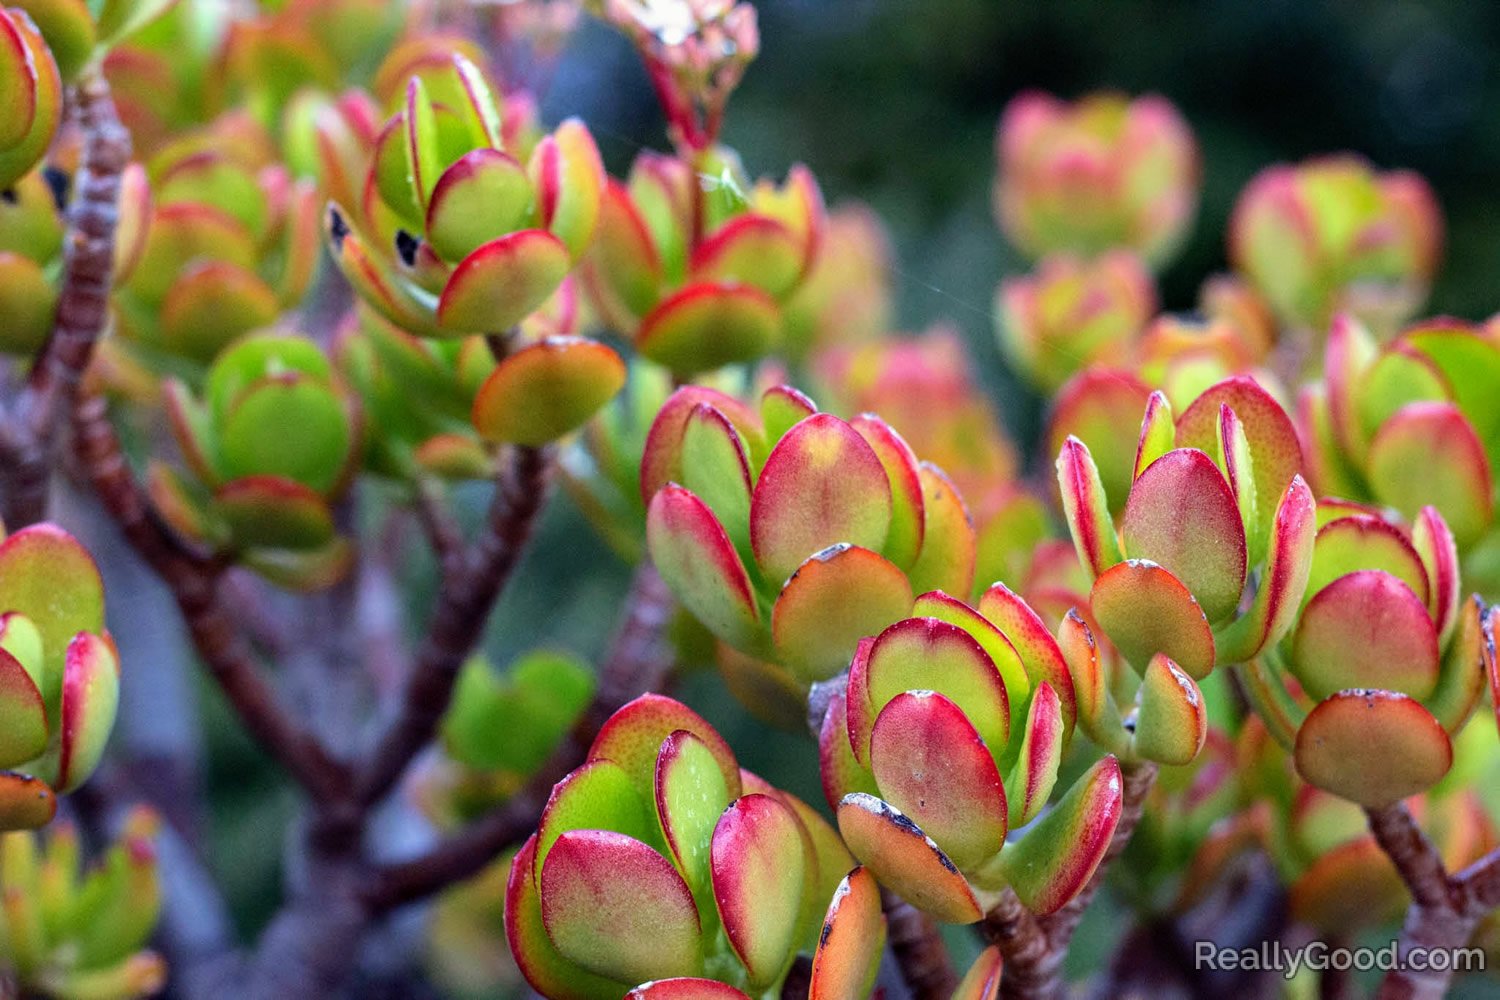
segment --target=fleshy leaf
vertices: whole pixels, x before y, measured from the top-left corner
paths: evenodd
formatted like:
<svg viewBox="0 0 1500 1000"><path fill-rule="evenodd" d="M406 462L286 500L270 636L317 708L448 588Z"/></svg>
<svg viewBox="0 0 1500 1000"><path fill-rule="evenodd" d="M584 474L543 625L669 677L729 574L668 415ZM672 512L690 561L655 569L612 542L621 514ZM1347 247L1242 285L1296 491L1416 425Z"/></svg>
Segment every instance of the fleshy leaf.
<svg viewBox="0 0 1500 1000"><path fill-rule="evenodd" d="M837 886L827 910L812 965L808 1000L840 1000L867 995L873 987L886 935L886 927L881 905L879 885L869 869L860 866L848 873Z"/></svg>
<svg viewBox="0 0 1500 1000"><path fill-rule="evenodd" d="M460 262L442 290L437 309L438 324L451 333L503 333L544 304L566 276L572 264L565 246L554 236L542 230L521 230L483 244Z"/></svg>
<svg viewBox="0 0 1500 1000"><path fill-rule="evenodd" d="M871 414L860 414L849 423L874 450L887 474L892 500L892 517L883 553L898 566L910 568L922 549L925 531L925 512L924 491L919 462L910 447L888 423Z"/></svg>
<svg viewBox="0 0 1500 1000"><path fill-rule="evenodd" d="M1440 646L1446 644L1457 619L1460 594L1460 571L1455 540L1445 521L1434 507L1424 506L1412 527L1412 546L1419 555L1429 583L1428 608L1438 629Z"/></svg>
<svg viewBox="0 0 1500 1000"><path fill-rule="evenodd" d="M1295 760L1299 774L1312 785L1371 808L1388 805L1430 788L1448 772L1454 752L1448 735L1422 704L1401 693L1374 689L1351 689L1334 694L1316 706L1303 723L1296 737Z"/></svg>
<svg viewBox="0 0 1500 1000"><path fill-rule="evenodd" d="M790 292L802 275L804 261L802 248L794 234L779 221L754 213L746 213L734 219L706 238L695 250L690 266L694 277L741 283L757 288L776 299L780 299Z"/></svg>
<svg viewBox="0 0 1500 1000"><path fill-rule="evenodd" d="M561 123L551 135L543 138L534 151L529 170L536 191L543 225L561 240L575 261L585 252L594 236L601 211L600 203L606 175L596 144L586 126L578 118L569 118Z"/></svg>
<svg viewBox="0 0 1500 1000"><path fill-rule="evenodd" d="M679 388L663 403L651 425L642 454L640 481L642 503L648 504L659 489L671 482L681 483L685 477L681 452L686 425L698 405L707 405L720 412L745 439L751 460L764 459L764 438L757 413L738 400L715 389L693 385Z"/></svg>
<svg viewBox="0 0 1500 1000"><path fill-rule="evenodd" d="M330 508L321 495L304 485L280 476L246 476L230 481L214 493L213 509L229 526L235 542L243 546L307 550L324 545L334 537L335 529Z"/></svg>
<svg viewBox="0 0 1500 1000"><path fill-rule="evenodd" d="M809 397L794 387L782 384L770 387L762 394L760 402L760 414L769 440L778 440L800 421L820 411ZM850 424L859 429L858 417Z"/></svg>
<svg viewBox="0 0 1500 1000"><path fill-rule="evenodd" d="M1430 603L1428 574L1421 558L1401 530L1382 518L1357 515L1332 519L1319 529L1314 542L1312 568L1304 600L1304 604L1337 578L1358 570L1381 570L1394 576L1406 584L1425 606Z"/></svg>
<svg viewBox="0 0 1500 1000"><path fill-rule="evenodd" d="M730 985L713 980L689 977L679 977L651 982L637 987L626 994L625 1000L751 1000L746 994Z"/></svg>
<svg viewBox="0 0 1500 1000"><path fill-rule="evenodd" d="M1174 448L1176 430L1170 404L1162 392L1154 391L1149 398L1142 422L1132 481L1137 478L1153 463Z"/></svg>
<svg viewBox="0 0 1500 1000"><path fill-rule="evenodd" d="M529 214L533 191L524 169L515 159L497 149L481 147L466 154L444 171L434 187L426 215L426 232L434 251L445 260L457 262L493 239L522 227Z"/></svg>
<svg viewBox="0 0 1500 1000"><path fill-rule="evenodd" d="M1038 815L1054 788L1062 757L1065 735L1059 699L1049 683L1042 682L1031 699L1024 725L1021 745L1013 768L1007 780L1006 797L1009 804L1009 826L1014 829L1024 826Z"/></svg>
<svg viewBox="0 0 1500 1000"><path fill-rule="evenodd" d="M1225 664L1247 662L1281 639L1294 624L1311 569L1316 527L1316 506L1310 489L1300 475L1293 479L1276 510L1266 567L1262 573L1251 608L1215 635L1218 663Z"/></svg>
<svg viewBox="0 0 1500 1000"><path fill-rule="evenodd" d="M852 792L879 793L871 773L855 758L849 736L846 694L839 694L832 697L822 723L819 736L819 769L825 796L830 808L835 810L843 796Z"/></svg>
<svg viewBox="0 0 1500 1000"><path fill-rule="evenodd" d="M998 1000L1003 962L1002 956L998 946L991 945L979 954L956 988L950 1000Z"/></svg>
<svg viewBox="0 0 1500 1000"><path fill-rule="evenodd" d="M719 764L731 800L741 794L740 771L732 751L719 733L697 713L673 698L647 692L615 712L600 730L587 756L590 761L606 759L623 768L636 788L644 795L652 788L659 749L668 736L679 730L685 730L702 740Z"/></svg>
<svg viewBox="0 0 1500 1000"><path fill-rule="evenodd" d="M1422 699L1431 694L1438 680L1439 656L1436 631L1422 601L1397 577L1379 570L1362 570L1341 576L1313 597L1303 612L1292 639L1291 656L1297 678L1313 698L1323 698L1346 688L1375 687L1398 691Z"/></svg>
<svg viewBox="0 0 1500 1000"><path fill-rule="evenodd" d="M851 851L883 884L920 910L945 923L967 924L981 919L983 912L970 887L949 858L910 820L889 804L873 796L855 792L843 798L837 811L839 829Z"/></svg>
<svg viewBox="0 0 1500 1000"><path fill-rule="evenodd" d="M1030 827L1021 838L1008 844L999 858L1004 877L1027 908L1040 916L1055 912L1081 891L1095 872L1109 846L1120 817L1123 791L1119 764L1113 756L1105 756L1081 776L1058 803Z"/></svg>
<svg viewBox="0 0 1500 1000"><path fill-rule="evenodd" d="M554 786L539 821L536 851L536 872L538 877L550 851L558 838L569 830L581 828L608 830L643 841L653 839L657 829L640 788L632 782L631 775L614 761L595 759L587 762L567 775Z"/></svg>
<svg viewBox="0 0 1500 1000"><path fill-rule="evenodd" d="M1441 511L1461 549L1475 542L1490 524L1494 506L1493 486L1488 459L1472 427L1457 408L1449 403L1409 403L1383 424L1371 443L1367 467L1371 488L1377 498L1412 519L1428 503Z"/></svg>
<svg viewBox="0 0 1500 1000"><path fill-rule="evenodd" d="M656 816L666 844L690 889L697 893L708 885L710 869L710 842L721 813L729 806L730 800L723 773L716 758L700 738L684 730L672 732L662 743L656 764L654 796Z"/></svg>
<svg viewBox="0 0 1500 1000"><path fill-rule="evenodd" d="M994 664L1000 675L1011 703L1012 712L1018 715L1023 711L1032 687L1032 681L1016 648L1001 629L964 602L940 591L935 591L919 596L911 607L911 616L935 618L960 627L979 643ZM1022 720L1013 716L1013 729Z"/></svg>
<svg viewBox="0 0 1500 1000"><path fill-rule="evenodd" d="M1059 485L1065 518L1081 563L1091 576L1097 576L1121 560L1120 548L1096 465L1086 446L1075 437L1069 437L1064 444L1056 464Z"/></svg>
<svg viewBox="0 0 1500 1000"><path fill-rule="evenodd" d="M539 881L542 917L546 932L563 956L593 973L628 982L643 982L659 978L694 975L700 968L698 911L688 887L668 861L645 843L612 831L574 829L560 836L542 862Z"/></svg>
<svg viewBox="0 0 1500 1000"><path fill-rule="evenodd" d="M755 564L749 540L749 519L752 489L752 471L745 441L723 410L707 403L698 403L683 422L680 443L680 483L702 499L720 522L747 566Z"/></svg>
<svg viewBox="0 0 1500 1000"><path fill-rule="evenodd" d="M1133 746L1135 752L1146 759L1169 765L1183 765L1191 762L1203 747L1207 734L1208 717L1203 695L1190 676L1164 655L1158 654L1151 659L1142 680Z"/></svg>
<svg viewBox="0 0 1500 1000"><path fill-rule="evenodd" d="M54 791L43 781L35 777L11 771L0 771L0 831L7 831L39 828L50 822L56 813L57 801Z"/></svg>
<svg viewBox="0 0 1500 1000"><path fill-rule="evenodd" d="M59 738L57 790L62 793L70 792L87 780L99 763L114 725L119 699L119 665L113 642L92 633L79 633L67 647L59 716Z"/></svg>
<svg viewBox="0 0 1500 1000"><path fill-rule="evenodd" d="M1320 854L1291 886L1288 893L1288 905L1294 917L1325 934L1334 935L1350 934L1360 929L1398 921L1408 902L1409 894L1394 865L1372 837L1362 838L1332 847Z"/></svg>
<svg viewBox="0 0 1500 1000"><path fill-rule="evenodd" d="M1051 686L1059 699L1066 726L1071 728L1076 720L1078 707L1073 676L1059 644L1040 617L1025 601L1002 583L996 582L980 596L978 607L980 613L1002 631L1020 656L1033 687L1044 682Z"/></svg>
<svg viewBox="0 0 1500 1000"><path fill-rule="evenodd" d="M0 116L0 149L6 149L20 143L32 127L37 115L37 69L26 43L9 13L0 13L0 108L5 111Z"/></svg>
<svg viewBox="0 0 1500 1000"><path fill-rule="evenodd" d="M1237 502L1223 475L1205 453L1194 449L1176 449L1154 462L1134 483L1121 522L1122 547L1130 557L1155 561L1182 582L1197 600L1209 622L1217 622L1232 614L1238 605L1246 574L1246 537Z"/></svg>
<svg viewBox="0 0 1500 1000"><path fill-rule="evenodd" d="M809 555L841 542L879 551L884 545L892 515L889 482L877 455L851 426L831 414L817 414L799 423L780 440L767 459L755 487L751 509L751 541L760 565L770 581L785 581Z"/></svg>
<svg viewBox="0 0 1500 1000"><path fill-rule="evenodd" d="M46 709L42 694L33 678L18 660L7 651L0 650L0 765L11 766L22 764L38 756L46 749L49 733Z"/></svg>
<svg viewBox="0 0 1500 1000"><path fill-rule="evenodd" d="M649 506L647 520L647 543L653 562L679 602L715 634L738 648L754 651L760 639L760 613L749 576L722 525L700 499L682 487L670 485L658 492Z"/></svg>
<svg viewBox="0 0 1500 1000"><path fill-rule="evenodd" d="M937 843L960 869L971 869L995 854L1004 843L1007 830L1006 793L991 751L959 707L943 695L929 691L907 691L890 700L880 712L872 731L870 756L872 769L882 798L906 815Z"/></svg>
<svg viewBox="0 0 1500 1000"><path fill-rule="evenodd" d="M484 439L491 441L536 446L543 445L583 425L623 387L626 377L626 365L610 347L596 341L576 336L551 336L527 346L501 361L479 389L474 401L471 421Z"/></svg>
<svg viewBox="0 0 1500 1000"><path fill-rule="evenodd" d="M954 484L944 472L930 462L922 462L919 469L924 499L924 525L921 552L907 571L915 591L942 590L950 593L967 594L972 588L977 555L977 541L969 511Z"/></svg>
<svg viewBox="0 0 1500 1000"><path fill-rule="evenodd" d="M893 624L878 636L870 650L866 671L869 714L876 715L894 698L902 692L928 690L941 693L959 707L987 745L998 750L1007 744L1009 733L1009 701L1002 679L988 655L973 637L960 628L934 618L910 618ZM874 720L850 707L851 737L859 757L859 746L869 747Z"/></svg>
<svg viewBox="0 0 1500 1000"><path fill-rule="evenodd" d="M635 342L641 354L683 377L731 364L748 362L759 358L773 346L780 332L780 313L774 301L759 289L746 285L706 281L691 283L663 301L641 322Z"/></svg>
<svg viewBox="0 0 1500 1000"><path fill-rule="evenodd" d="M45 523L21 529L0 543L0 611L15 611L26 615L39 630L47 659L57 665L60 676L63 656L74 636L81 632L101 632L104 625L104 596L102 580L93 558L70 534L53 525Z"/></svg>
<svg viewBox="0 0 1500 1000"><path fill-rule="evenodd" d="M712 881L715 901L730 945L746 967L752 987L762 988L776 979L789 961L796 942L807 863L798 821L790 809L771 796L751 793L736 800L725 810L712 835Z"/></svg>
<svg viewBox="0 0 1500 1000"><path fill-rule="evenodd" d="M1207 677L1215 662L1214 637L1202 609L1184 584L1164 568L1150 561L1132 559L1118 564L1096 579L1090 595L1090 609L1099 627L1137 672L1144 672L1150 659L1159 652L1168 655L1194 678Z"/></svg>
<svg viewBox="0 0 1500 1000"><path fill-rule="evenodd" d="M826 680L847 666L858 639L878 633L882 628L912 612L912 594L906 576L888 560L869 549L840 544L813 555L798 568L785 585L772 611L772 632L779 659L805 681Z"/></svg>

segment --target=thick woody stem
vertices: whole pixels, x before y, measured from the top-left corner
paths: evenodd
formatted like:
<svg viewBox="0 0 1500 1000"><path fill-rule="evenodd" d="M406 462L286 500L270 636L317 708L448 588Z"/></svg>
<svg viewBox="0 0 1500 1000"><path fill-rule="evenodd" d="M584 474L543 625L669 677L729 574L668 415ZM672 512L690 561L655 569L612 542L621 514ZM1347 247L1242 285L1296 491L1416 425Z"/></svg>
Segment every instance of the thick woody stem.
<svg viewBox="0 0 1500 1000"><path fill-rule="evenodd" d="M1002 892L999 902L987 914L981 926L981 932L989 942L998 946L1003 956L1001 995L1008 1000L1058 1000L1062 996L1060 973L1062 955L1051 951L1045 934L1037 919L1020 901L1013 890L1007 889Z"/></svg>
<svg viewBox="0 0 1500 1000"><path fill-rule="evenodd" d="M1443 971L1427 968L1414 968L1405 960L1415 950L1448 950L1466 947L1486 909L1475 900L1467 873L1457 877L1450 877L1438 852L1402 803L1366 810L1372 834L1396 868L1412 895L1398 946L1399 966L1387 972L1376 994L1377 1000L1438 1000L1446 994L1453 972L1451 963L1443 963ZM1422 966L1441 964L1429 962Z"/></svg>
<svg viewBox="0 0 1500 1000"><path fill-rule="evenodd" d="M137 552L151 565L173 593L198 653L246 728L315 800L335 801L348 797L349 782L345 767L329 756L319 741L293 721L262 676L248 644L219 596L220 566L188 551L156 516L127 465L101 395L81 397L75 411L75 445L80 460L102 502Z"/></svg>
<svg viewBox="0 0 1500 1000"><path fill-rule="evenodd" d="M882 905L887 921L889 947L914 1000L946 1000L957 986L958 980L952 961L934 920L888 890L882 890Z"/></svg>
<svg viewBox="0 0 1500 1000"><path fill-rule="evenodd" d="M48 487L58 429L68 416L68 407L108 322L121 177L131 155L130 133L120 124L108 85L101 73L89 72L70 93L70 109L84 136L81 166L76 177L67 214L62 280L53 330L34 363L27 386L0 429L0 506L7 527L14 528L42 520L46 515Z"/></svg>
<svg viewBox="0 0 1500 1000"><path fill-rule="evenodd" d="M504 460L485 526L474 551L461 565L454 559L454 572L445 572L432 621L420 648L395 718L381 735L358 782L356 796L365 807L383 799L418 752L431 741L448 706L460 668L480 640L491 610L526 546L547 494L551 459L548 450L516 446Z"/></svg>
<svg viewBox="0 0 1500 1000"><path fill-rule="evenodd" d="M673 606L670 593L650 562L640 564L628 595L624 617L601 667L595 697L567 739L521 792L422 856L374 870L363 895L368 908L376 914L425 898L451 884L475 875L508 847L522 841L535 827L553 785L582 761L600 727L616 710L642 692L659 688L672 663L666 632Z"/></svg>

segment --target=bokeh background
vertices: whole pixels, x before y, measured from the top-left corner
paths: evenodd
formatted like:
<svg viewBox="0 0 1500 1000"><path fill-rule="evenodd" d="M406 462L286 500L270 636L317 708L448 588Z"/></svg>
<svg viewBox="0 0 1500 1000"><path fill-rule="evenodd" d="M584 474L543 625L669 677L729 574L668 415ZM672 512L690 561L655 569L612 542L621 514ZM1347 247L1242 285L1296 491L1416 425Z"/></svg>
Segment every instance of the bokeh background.
<svg viewBox="0 0 1500 1000"><path fill-rule="evenodd" d="M1197 133L1203 156L1203 201L1187 247L1161 279L1165 307L1187 309L1203 277L1225 267L1224 228L1238 189L1264 164L1346 149L1362 152L1381 167L1414 167L1431 180L1449 226L1444 265L1427 312L1482 318L1500 308L1500 4L1455 0L1434 3L1289 0L1046 0L759 0L762 51L731 106L725 138L741 151L752 174L776 174L798 159L814 169L830 202L857 197L873 205L891 229L897 254L896 296L902 328L915 330L945 318L962 330L980 378L1029 456L1042 404L1007 373L994 343L990 303L999 278L1024 266L998 235L990 209L994 128L1003 105L1020 90L1036 86L1070 98L1098 88L1161 93L1179 106ZM536 544L492 625L488 650L499 665L526 647L550 644L594 658L608 638L629 571L599 543L563 494L556 495ZM276 902L285 826L293 817L293 800L206 686L197 692L204 714L212 862L227 878L234 920L247 935L256 931ZM608 30L590 22L574 36L541 97L548 120L580 113L593 129L612 171L623 171L640 148L665 146L660 116L632 49ZM819 804L815 754L806 736L770 732L745 717L708 675L685 678L677 692L719 725L748 767ZM1087 964L1109 949L1114 935L1108 908L1095 908L1072 961Z"/></svg>

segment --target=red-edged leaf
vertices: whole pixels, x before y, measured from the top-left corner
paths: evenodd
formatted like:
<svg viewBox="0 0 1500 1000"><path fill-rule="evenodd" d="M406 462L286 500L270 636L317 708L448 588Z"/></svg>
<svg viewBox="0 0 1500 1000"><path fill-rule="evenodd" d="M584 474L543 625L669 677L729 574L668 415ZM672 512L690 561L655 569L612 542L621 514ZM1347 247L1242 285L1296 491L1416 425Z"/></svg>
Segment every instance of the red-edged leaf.
<svg viewBox="0 0 1500 1000"><path fill-rule="evenodd" d="M696 893L708 885L710 869L710 842L719 817L731 802L722 770L713 753L700 738L684 730L673 731L662 743L656 764L654 787L655 812L665 843L689 887Z"/></svg>
<svg viewBox="0 0 1500 1000"><path fill-rule="evenodd" d="M1164 393L1155 390L1148 399L1137 446L1135 464L1131 480L1138 478L1151 464L1175 447L1176 429L1171 407Z"/></svg>
<svg viewBox="0 0 1500 1000"><path fill-rule="evenodd" d="M860 414L849 423L874 450L887 474L892 498L892 515L884 552L896 565L910 568L922 549L925 530L925 509L923 484L918 460L910 447L888 423L871 414Z"/></svg>
<svg viewBox="0 0 1500 1000"><path fill-rule="evenodd" d="M1003 963L1002 955L998 946L992 945L980 953L956 988L949 1000L998 1000Z"/></svg>
<svg viewBox="0 0 1500 1000"><path fill-rule="evenodd" d="M877 634L887 625L909 614L912 608L911 588L905 575L894 564L872 551L856 546L836 545L808 558L787 581L772 611L772 632L778 656L801 680L812 681L827 679L847 667L858 639Z"/></svg>
<svg viewBox="0 0 1500 1000"><path fill-rule="evenodd" d="M712 835L712 881L715 900L728 942L747 970L752 987L762 988L776 979L790 961L797 937L807 863L798 821L789 808L767 794L746 794L726 808Z"/></svg>
<svg viewBox="0 0 1500 1000"><path fill-rule="evenodd" d="M842 542L878 551L884 546L891 518L891 493L888 479L877 455L851 426L831 414L817 414L799 423L778 442L767 459L755 487L750 514L751 541L760 566L771 581L785 581L811 554Z"/></svg>
<svg viewBox="0 0 1500 1000"><path fill-rule="evenodd" d="M682 377L728 365L753 361L770 350L780 334L780 313L774 300L756 287L732 283L705 281L691 283L658 304L642 321L635 337L640 353Z"/></svg>
<svg viewBox="0 0 1500 1000"><path fill-rule="evenodd" d="M1033 684L1017 650L1002 631L966 603L940 591L934 591L917 597L911 608L911 616L935 618L960 627L978 642L995 665L1005 686L1014 715L1012 719L1013 729L1021 722L1019 715L1023 710Z"/></svg>
<svg viewBox="0 0 1500 1000"><path fill-rule="evenodd" d="M1379 517L1358 515L1333 519L1320 528L1315 538L1312 566L1303 605L1330 583L1347 573L1359 570L1382 570L1402 580L1425 605L1430 603L1428 574L1420 556L1398 527Z"/></svg>
<svg viewBox="0 0 1500 1000"><path fill-rule="evenodd" d="M1073 678L1058 642L1048 630L1044 622L1026 602L1002 583L996 582L979 598L978 611L1002 631L1021 658L1033 687L1047 682L1058 697L1067 727L1071 728L1077 719L1078 707Z"/></svg>
<svg viewBox="0 0 1500 1000"><path fill-rule="evenodd" d="M1209 622L1217 622L1232 614L1238 605L1246 574L1246 538L1236 499L1223 475L1204 452L1192 449L1176 449L1154 462L1134 483L1121 522L1122 547L1130 557L1155 561L1179 579L1198 601Z"/></svg>
<svg viewBox="0 0 1500 1000"><path fill-rule="evenodd" d="M1294 673L1312 697L1321 699L1346 688L1369 687L1399 691L1421 700L1431 694L1438 680L1439 654L1436 631L1422 601L1399 578L1380 570L1362 570L1342 576L1316 594L1305 608L1292 638L1291 657Z"/></svg>
<svg viewBox="0 0 1500 1000"><path fill-rule="evenodd" d="M581 427L625 385L626 365L612 349L596 341L576 336L550 336L523 348L499 362L475 396L470 420L483 438L490 441L539 446Z"/></svg>
<svg viewBox="0 0 1500 1000"><path fill-rule="evenodd" d="M445 330L455 333L503 333L544 304L568 274L571 264L566 247L551 233L532 229L507 234L480 246L459 263L444 286L437 307L437 321Z"/></svg>
<svg viewBox="0 0 1500 1000"><path fill-rule="evenodd" d="M1311 491L1301 477L1297 475L1287 489L1277 509L1271 535L1266 567L1262 574L1250 609L1216 634L1217 661L1223 665L1250 661L1267 647L1279 641L1293 627L1311 569L1316 527L1316 505Z"/></svg>
<svg viewBox="0 0 1500 1000"><path fill-rule="evenodd" d="M534 877L537 835L533 834L517 854L512 864L507 882L505 906L505 930L510 953L527 982L541 995L558 1000L616 1000L626 985L589 973L560 955L543 926L540 897Z"/></svg>
<svg viewBox="0 0 1500 1000"><path fill-rule="evenodd" d="M803 272L803 250L796 236L781 222L763 215L746 213L731 220L700 243L693 255L689 268L694 277L740 282L757 288L779 300L794 288Z"/></svg>
<svg viewBox="0 0 1500 1000"><path fill-rule="evenodd" d="M724 529L706 505L688 490L671 484L660 491L651 502L647 517L647 544L653 562L678 601L716 635L739 648L754 652L761 642L760 613L749 576Z"/></svg>
<svg viewBox="0 0 1500 1000"><path fill-rule="evenodd" d="M1383 807L1430 788L1449 771L1454 753L1447 733L1422 705L1402 693L1370 689L1354 689L1336 693L1312 709L1297 734L1294 756L1298 773L1311 784L1365 806Z"/></svg>
<svg viewBox="0 0 1500 1000"><path fill-rule="evenodd" d="M1007 779L1006 796L1009 806L1009 826L1013 828L1024 826L1038 815L1052 792L1061 762L1065 736L1060 701L1049 683L1042 682L1032 697L1022 731L1022 742L1013 768Z"/></svg>
<svg viewBox="0 0 1500 1000"><path fill-rule="evenodd" d="M740 771L732 751L721 735L697 713L675 699L647 692L615 712L600 730L589 752L588 760L609 760L623 768L636 788L647 794L652 787L659 749L669 736L680 729L686 731L703 741L718 762L731 800L741 794Z"/></svg>
<svg viewBox="0 0 1500 1000"><path fill-rule="evenodd" d="M839 829L851 851L883 884L917 908L946 923L972 923L983 917L983 911L968 884L949 858L910 820L889 804L870 795L855 793L845 797L837 810Z"/></svg>
<svg viewBox="0 0 1500 1000"><path fill-rule="evenodd" d="M1214 637L1202 609L1184 584L1168 570L1152 562L1132 559L1114 566L1095 581L1090 596L1090 609L1099 627L1137 672L1144 672L1151 657L1164 652L1195 678L1207 677L1215 662Z"/></svg>
<svg viewBox="0 0 1500 1000"><path fill-rule="evenodd" d="M930 462L922 462L919 469L924 498L924 525L921 551L907 572L915 591L942 590L950 593L967 594L972 588L977 555L977 539L968 509L953 483L945 473Z"/></svg>
<svg viewBox="0 0 1500 1000"><path fill-rule="evenodd" d="M1087 447L1076 437L1069 437L1064 444L1056 463L1058 480L1065 517L1082 565L1094 577L1121 560L1120 548L1097 468Z"/></svg>
<svg viewBox="0 0 1500 1000"><path fill-rule="evenodd" d="M66 653L59 717L58 770L55 785L60 793L70 792L87 780L101 759L113 727L118 707L120 676L118 657L113 642L92 633L80 633L69 643Z"/></svg>
<svg viewBox="0 0 1500 1000"><path fill-rule="evenodd" d="M812 965L808 1000L842 1000L846 998L866 996L873 987L886 935L886 925L881 906L879 885L870 870L861 866L848 873L837 886L827 910Z"/></svg>
<svg viewBox="0 0 1500 1000"><path fill-rule="evenodd" d="M521 228L530 214L533 196L532 186L523 167L512 157L498 149L481 147L466 154L445 170L435 184L426 214L426 235L436 253L445 260L456 263L493 239Z"/></svg>
<svg viewBox="0 0 1500 1000"><path fill-rule="evenodd" d="M764 439L758 414L735 398L717 390L700 386L684 386L673 393L659 410L648 433L642 456L640 483L642 502L648 504L659 489L671 482L681 483L684 477L681 450L687 422L698 405L707 405L723 414L746 441L752 459L764 456Z"/></svg>
<svg viewBox="0 0 1500 1000"><path fill-rule="evenodd" d="M836 810L841 799L851 792L879 793L871 773L855 758L850 744L846 695L839 694L830 699L819 734L819 764L823 790L830 808Z"/></svg>
<svg viewBox="0 0 1500 1000"><path fill-rule="evenodd" d="M1208 719L1203 694L1190 676L1164 655L1158 654L1152 658L1145 672L1138 696L1139 705L1133 742L1136 753L1148 760L1170 765L1182 765L1192 762L1206 741Z"/></svg>
<svg viewBox="0 0 1500 1000"><path fill-rule="evenodd" d="M680 977L655 981L638 986L627 994L625 1000L749 1000L748 996L740 990L715 980L687 977Z"/></svg>
<svg viewBox="0 0 1500 1000"><path fill-rule="evenodd" d="M1412 519L1428 503L1440 510L1461 549L1475 542L1489 526L1493 515L1494 497L1490 466L1483 447L1462 412L1453 404L1418 402L1405 406L1382 425L1370 445L1367 467L1369 481L1376 498Z"/></svg>
<svg viewBox="0 0 1500 1000"><path fill-rule="evenodd" d="M1003 845L1007 829L1006 791L992 752L958 706L942 695L928 690L898 694L881 709L871 734L871 766L882 798L908 816L962 869L971 869L994 855Z"/></svg>
<svg viewBox="0 0 1500 1000"><path fill-rule="evenodd" d="M1424 506L1412 527L1412 545L1422 562L1429 585L1428 607L1438 630L1440 646L1446 644L1457 619L1460 594L1460 572L1455 539L1439 512L1433 506Z"/></svg>
<svg viewBox="0 0 1500 1000"><path fill-rule="evenodd" d="M1055 912L1081 891L1097 869L1118 825L1122 806L1122 782L1119 764L1113 756L1105 756L1081 776L1057 804L1030 827L1021 839L1009 843L999 859L1002 873L1024 905L1039 916Z"/></svg>
<svg viewBox="0 0 1500 1000"><path fill-rule="evenodd" d="M799 390L791 386L782 384L770 387L762 394L760 402L760 414L769 440L778 440L800 421L820 411L811 399ZM863 418L856 418L850 424L859 430L859 421Z"/></svg>
<svg viewBox="0 0 1500 1000"><path fill-rule="evenodd" d="M30 761L46 749L49 733L46 710L41 691L31 676L18 660L8 652L0 649L0 766L11 767Z"/></svg>
<svg viewBox="0 0 1500 1000"><path fill-rule="evenodd" d="M648 845L622 834L601 830L570 830L559 837L542 863L539 882L543 926L561 955L595 974L629 983L696 974L701 968L699 913L690 891L671 864Z"/></svg>

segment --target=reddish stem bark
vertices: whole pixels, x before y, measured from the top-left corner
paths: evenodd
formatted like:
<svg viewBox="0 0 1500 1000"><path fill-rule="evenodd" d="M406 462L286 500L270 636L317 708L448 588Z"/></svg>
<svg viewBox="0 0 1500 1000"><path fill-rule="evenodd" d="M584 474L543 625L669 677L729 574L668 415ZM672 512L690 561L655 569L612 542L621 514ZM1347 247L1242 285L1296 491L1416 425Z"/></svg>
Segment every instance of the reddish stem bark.
<svg viewBox="0 0 1500 1000"><path fill-rule="evenodd" d="M959 982L947 948L940 935L937 923L929 916L888 890L882 890L882 904L887 920L888 944L914 1000L947 1000Z"/></svg>

